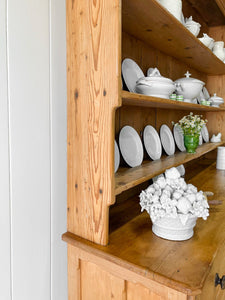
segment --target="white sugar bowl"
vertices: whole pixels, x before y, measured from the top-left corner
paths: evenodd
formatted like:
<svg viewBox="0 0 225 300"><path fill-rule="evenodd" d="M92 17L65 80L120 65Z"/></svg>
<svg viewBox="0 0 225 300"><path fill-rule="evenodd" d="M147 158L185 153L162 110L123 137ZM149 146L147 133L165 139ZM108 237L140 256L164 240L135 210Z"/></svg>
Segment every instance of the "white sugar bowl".
<svg viewBox="0 0 225 300"><path fill-rule="evenodd" d="M197 79L193 78L190 77L191 74L187 71L185 75L186 77L178 79L174 82L176 87L176 93L179 95L183 95L184 97L184 102L190 102L198 96L202 90L202 89L205 84L205 83Z"/></svg>
<svg viewBox="0 0 225 300"><path fill-rule="evenodd" d="M214 107L220 107L218 106L224 103L224 102L223 98L217 96L215 92L213 97L212 95L212 97L208 100L211 101L211 105Z"/></svg>
<svg viewBox="0 0 225 300"><path fill-rule="evenodd" d="M200 31L200 29L201 25L193 20L192 17L192 16L188 18L186 18L185 22L185 26L193 35L197 37Z"/></svg>

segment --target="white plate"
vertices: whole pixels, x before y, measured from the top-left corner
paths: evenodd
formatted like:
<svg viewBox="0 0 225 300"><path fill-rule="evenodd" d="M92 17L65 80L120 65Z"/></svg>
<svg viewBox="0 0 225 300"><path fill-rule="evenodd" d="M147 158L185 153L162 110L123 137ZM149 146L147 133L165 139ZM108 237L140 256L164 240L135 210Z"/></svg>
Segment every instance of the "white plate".
<svg viewBox="0 0 225 300"><path fill-rule="evenodd" d="M183 164L176 167L176 168L182 177L183 176L185 175L185 168Z"/></svg>
<svg viewBox="0 0 225 300"><path fill-rule="evenodd" d="M127 87L129 91L135 93L135 91L136 83L139 78L144 77L144 73L136 63L136 62L131 59L127 58L123 60L122 65L122 72L123 78Z"/></svg>
<svg viewBox="0 0 225 300"><path fill-rule="evenodd" d="M209 142L209 135L208 130L206 126L207 125L203 125L201 132L202 136L204 142Z"/></svg>
<svg viewBox="0 0 225 300"><path fill-rule="evenodd" d="M141 164L143 160L143 154L144 154L143 150L143 146L140 138L137 132L133 127L129 126L126 126L121 129L119 136L119 144L121 153L126 163L131 167L135 167L141 165Z"/></svg>
<svg viewBox="0 0 225 300"><path fill-rule="evenodd" d="M114 154L115 152L114 157L114 172L116 173L119 167L120 161L120 155L118 146L115 140L114 142Z"/></svg>
<svg viewBox="0 0 225 300"><path fill-rule="evenodd" d="M204 96L205 100L207 100L211 97L210 96L206 88L207 87L203 87L202 91Z"/></svg>
<svg viewBox="0 0 225 300"><path fill-rule="evenodd" d="M199 146L203 144L203 142L202 133L200 131L199 138Z"/></svg>
<svg viewBox="0 0 225 300"><path fill-rule="evenodd" d="M174 139L172 133L170 129L167 125L165 125L165 124L161 126L160 131L160 137L162 144L163 147L167 155L173 155L175 152L175 144Z"/></svg>
<svg viewBox="0 0 225 300"><path fill-rule="evenodd" d="M162 147L160 139L158 133L155 129L155 128L150 125L147 125L144 129L143 135L143 139L145 147L146 150L151 159L156 160L160 158L162 153Z"/></svg>
<svg viewBox="0 0 225 300"><path fill-rule="evenodd" d="M187 150L186 149L184 145L184 139L183 132L180 126L179 125L175 125L173 128L173 133L176 144L179 150L183 152Z"/></svg>

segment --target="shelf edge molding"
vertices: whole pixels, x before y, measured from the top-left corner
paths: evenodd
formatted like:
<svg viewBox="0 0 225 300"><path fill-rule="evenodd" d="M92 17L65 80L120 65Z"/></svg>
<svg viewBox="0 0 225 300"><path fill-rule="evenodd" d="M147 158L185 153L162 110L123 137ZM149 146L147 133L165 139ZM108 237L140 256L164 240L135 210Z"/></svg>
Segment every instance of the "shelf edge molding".
<svg viewBox="0 0 225 300"><path fill-rule="evenodd" d="M206 143L202 145L197 148L196 153L192 154L185 152L180 152L170 156L165 156L158 160L154 161L146 161L140 166L133 168L119 168L118 172L115 175L115 195L119 195L119 194L148 180L166 171L166 169L180 165L195 159L209 152L214 150L220 146L224 145L225 141L217 143Z"/></svg>
<svg viewBox="0 0 225 300"><path fill-rule="evenodd" d="M216 107L208 106L197 104L185 102L181 102L168 99L164 98L154 97L140 94L128 92L129 91L122 90L121 94L122 98L122 105L133 106L138 106L147 107L169 109L183 110L187 110L212 112L225 111L225 107L224 106L220 107Z"/></svg>

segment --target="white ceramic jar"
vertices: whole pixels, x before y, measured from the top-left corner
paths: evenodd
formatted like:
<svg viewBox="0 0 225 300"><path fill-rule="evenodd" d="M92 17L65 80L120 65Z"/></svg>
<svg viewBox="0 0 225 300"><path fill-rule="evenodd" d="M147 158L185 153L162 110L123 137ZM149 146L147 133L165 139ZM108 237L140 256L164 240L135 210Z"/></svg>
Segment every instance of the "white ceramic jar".
<svg viewBox="0 0 225 300"><path fill-rule="evenodd" d="M213 48L213 52L219 59L223 61L225 59L224 46L224 42L222 41L217 41L216 43L215 41Z"/></svg>

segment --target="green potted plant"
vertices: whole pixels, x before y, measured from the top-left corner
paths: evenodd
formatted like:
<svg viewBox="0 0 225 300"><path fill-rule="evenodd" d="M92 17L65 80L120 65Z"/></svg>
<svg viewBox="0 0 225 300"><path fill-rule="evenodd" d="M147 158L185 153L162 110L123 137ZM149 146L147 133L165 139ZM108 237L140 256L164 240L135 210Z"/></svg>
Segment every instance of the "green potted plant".
<svg viewBox="0 0 225 300"><path fill-rule="evenodd" d="M186 116L185 116L175 124L176 127L176 125L180 126L183 132L184 136L184 144L186 149L188 153L195 153L197 148L199 144L199 136L202 128L207 122L207 120L202 119L202 115L194 115L191 111L190 114Z"/></svg>

